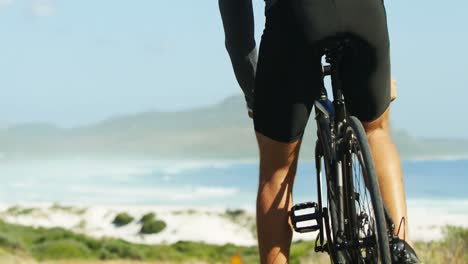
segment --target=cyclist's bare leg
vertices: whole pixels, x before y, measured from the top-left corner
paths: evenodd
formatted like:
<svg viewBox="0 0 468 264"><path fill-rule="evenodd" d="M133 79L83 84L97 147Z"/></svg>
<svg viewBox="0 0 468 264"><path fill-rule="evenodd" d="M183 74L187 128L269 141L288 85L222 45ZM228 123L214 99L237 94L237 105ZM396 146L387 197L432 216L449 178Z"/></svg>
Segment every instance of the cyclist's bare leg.
<svg viewBox="0 0 468 264"><path fill-rule="evenodd" d="M395 232L397 232L403 218L403 221L398 236L410 243L408 233L408 223L406 203L402 171L399 155L396 148L391 139L390 132L390 116L389 118L390 106L384 114L374 121L370 122L363 122L375 164L376 170L383 199L396 226Z"/></svg>
<svg viewBox="0 0 468 264"><path fill-rule="evenodd" d="M292 228L289 219L289 212L292 205L292 191L297 165L298 155L301 142L300 140L290 143L282 143L271 139L257 132L256 134L260 152L260 172L259 185L257 199L257 230L260 256L262 264L283 264L288 263L289 252L292 236Z"/></svg>

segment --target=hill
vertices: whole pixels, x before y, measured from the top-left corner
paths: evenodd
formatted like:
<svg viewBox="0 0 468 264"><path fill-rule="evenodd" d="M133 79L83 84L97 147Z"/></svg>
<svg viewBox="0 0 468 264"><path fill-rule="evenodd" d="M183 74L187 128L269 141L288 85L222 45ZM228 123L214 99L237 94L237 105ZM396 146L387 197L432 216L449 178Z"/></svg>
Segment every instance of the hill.
<svg viewBox="0 0 468 264"><path fill-rule="evenodd" d="M0 157L13 159L22 158L69 158L86 156L98 157L145 158L183 159L244 159L257 158L257 146L253 130L253 123L246 115L243 98L239 96L230 97L215 105L177 112L147 112L116 117L86 126L64 129L51 124L26 124L0 129ZM452 156L468 156L468 140L417 138L404 131L393 131L393 137L398 148L404 158L432 158ZM307 129L302 150L303 157L312 158L315 135L315 124L312 119Z"/></svg>

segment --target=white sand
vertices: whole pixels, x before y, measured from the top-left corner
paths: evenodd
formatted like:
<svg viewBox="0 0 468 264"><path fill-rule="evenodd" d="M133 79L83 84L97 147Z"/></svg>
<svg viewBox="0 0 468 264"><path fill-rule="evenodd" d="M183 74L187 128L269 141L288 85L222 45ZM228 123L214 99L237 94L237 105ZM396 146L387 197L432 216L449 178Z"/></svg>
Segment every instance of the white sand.
<svg viewBox="0 0 468 264"><path fill-rule="evenodd" d="M188 241L201 241L212 244L220 244L231 243L239 245L255 245L256 241L251 231L243 225L234 222L224 215L225 210L218 208L195 208L152 206L136 206L132 207L118 206L96 206L88 207L82 215L68 210L52 209L50 205L23 205L19 208L37 208L33 212L26 214L7 213L8 205L0 206L1 216L6 222L35 227L60 227L68 229L95 237L111 237L124 239L130 242L150 244L173 243L183 240ZM157 218L162 220L168 225L162 232L152 235L142 235L138 233L142 225L138 222L145 213L154 212ZM126 212L135 218L134 222L122 227L116 227L111 223L119 212Z"/></svg>
<svg viewBox="0 0 468 264"><path fill-rule="evenodd" d="M468 200L408 200L408 216L411 239L417 241L427 241L440 239L443 235L443 227L448 226L446 225L460 226L468 228Z"/></svg>
<svg viewBox="0 0 468 264"><path fill-rule="evenodd" d="M81 214L74 210L52 209L50 204L20 205L20 208L37 208L32 212L21 214L7 213L6 210L12 205L0 205L0 218L10 223L15 223L28 226L55 227L61 227L89 235L93 237L111 237L124 239L130 242L150 244L173 243L181 240L192 241L201 241L212 244L219 244L232 243L238 245L256 245L256 240L250 228L254 218L253 210L248 210L245 219L237 224L224 215L225 209L221 208L194 208L167 206L90 206ZM468 227L468 201L437 201L415 200L408 202L411 239L427 241L440 239L442 235L442 228L447 225L452 225ZM154 212L158 218L166 222L167 226L162 232L152 235L142 235L138 233L142 225L138 221L143 215L150 212ZM127 212L135 218L134 222L122 227L115 227L112 223L113 219L120 212ZM314 240L317 233L299 234L295 233L293 239Z"/></svg>

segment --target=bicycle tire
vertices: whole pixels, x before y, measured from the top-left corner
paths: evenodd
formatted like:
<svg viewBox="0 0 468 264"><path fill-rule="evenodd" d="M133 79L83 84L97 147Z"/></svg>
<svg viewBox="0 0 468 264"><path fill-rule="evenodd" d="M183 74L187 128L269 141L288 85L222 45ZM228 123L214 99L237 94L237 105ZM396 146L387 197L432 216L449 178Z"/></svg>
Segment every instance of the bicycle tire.
<svg viewBox="0 0 468 264"><path fill-rule="evenodd" d="M345 217L347 220L345 227L345 234L347 238L354 246L350 246L347 254L351 259L350 263L391 263L391 259L386 220L385 218L383 201L381 195L373 159L364 129L360 121L356 117L352 116L347 119L347 123L344 138L343 165L345 193ZM366 201L368 208L362 208ZM365 181L363 185L361 181Z"/></svg>

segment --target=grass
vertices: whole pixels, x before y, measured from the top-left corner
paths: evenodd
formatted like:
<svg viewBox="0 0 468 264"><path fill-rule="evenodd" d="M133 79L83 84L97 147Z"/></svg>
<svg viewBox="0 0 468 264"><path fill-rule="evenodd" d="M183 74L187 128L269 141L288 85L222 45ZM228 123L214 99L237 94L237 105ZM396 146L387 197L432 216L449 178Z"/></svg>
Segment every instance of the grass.
<svg viewBox="0 0 468 264"><path fill-rule="evenodd" d="M34 263L38 261L42 263L71 264L110 263L114 264L133 263L168 263L229 263L230 259L234 254L239 253L244 263L259 263L257 247L236 246L231 244L221 245L210 245L205 243L182 241L169 245L151 245L133 244L117 239L94 239L84 235L71 232L61 228L34 228L11 224L0 221L0 263ZM457 227L446 227L444 231L444 240L426 243L416 243L416 248L419 256L424 263L449 263L457 264L468 263L468 229ZM313 242L300 241L292 244L290 264L305 263L330 263L326 254L314 254L313 249ZM145 220L155 220L149 217Z"/></svg>
<svg viewBox="0 0 468 264"><path fill-rule="evenodd" d="M466 228L450 226L444 227L444 239L440 241L435 241L427 243L416 243L416 248L418 255L423 262L429 264L443 263L458 264L464 264L468 263L468 229Z"/></svg>
<svg viewBox="0 0 468 264"><path fill-rule="evenodd" d="M245 263L258 263L258 259L257 252L255 247L242 247L229 244L221 246L202 243L183 241L170 245L148 245L134 244L118 239L94 239L81 234L76 234L61 228L34 228L11 224L0 221L0 233L3 239L0 239L0 248L11 255L17 255L28 256L36 260L42 261L61 260L84 260L88 261L109 260L134 260L155 261L171 263L229 263L230 258L234 253L238 252L243 256Z"/></svg>
<svg viewBox="0 0 468 264"><path fill-rule="evenodd" d="M16 237L9 234L0 233L0 248L7 250L14 251L23 250L25 247L21 240Z"/></svg>

